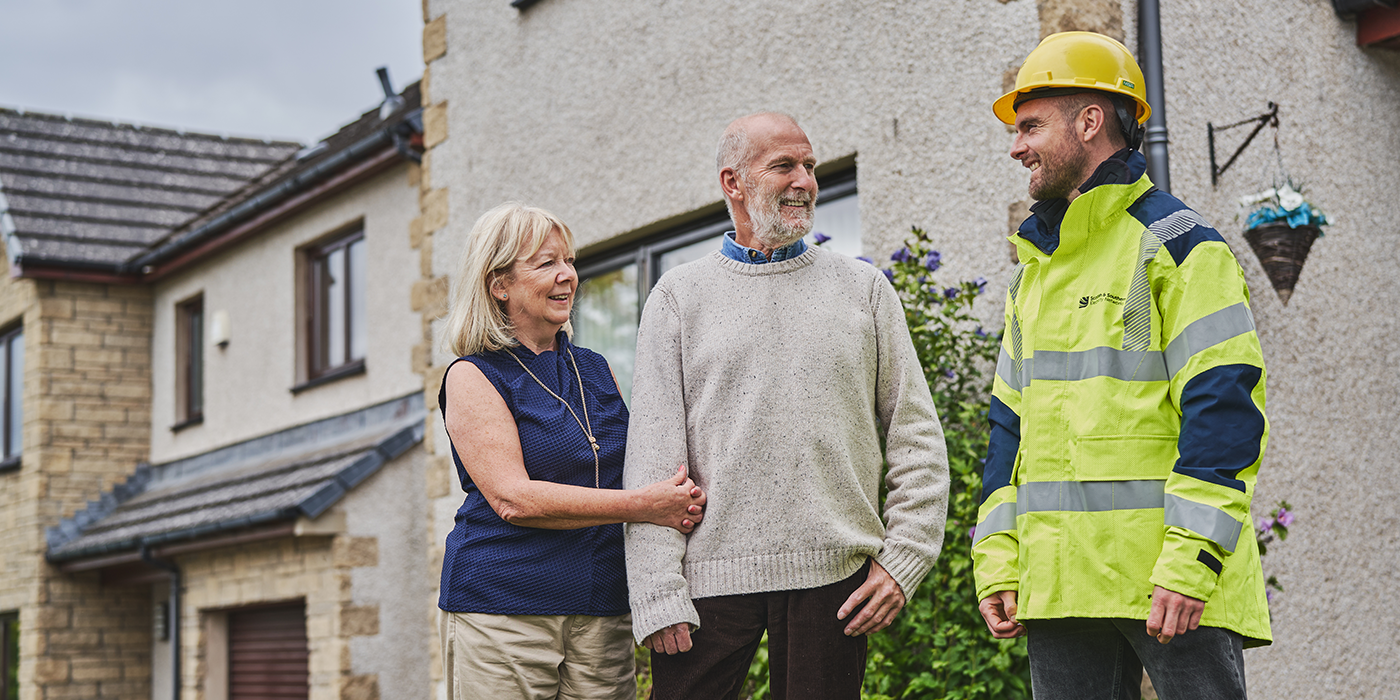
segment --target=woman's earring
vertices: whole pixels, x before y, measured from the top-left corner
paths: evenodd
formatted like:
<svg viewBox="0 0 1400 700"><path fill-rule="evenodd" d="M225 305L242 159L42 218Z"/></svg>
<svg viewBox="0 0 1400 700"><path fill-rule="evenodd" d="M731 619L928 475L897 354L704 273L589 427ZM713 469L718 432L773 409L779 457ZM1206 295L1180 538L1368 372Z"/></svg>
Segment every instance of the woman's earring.
<svg viewBox="0 0 1400 700"><path fill-rule="evenodd" d="M503 293L500 298L504 301L505 300L508 298L508 294Z"/></svg>

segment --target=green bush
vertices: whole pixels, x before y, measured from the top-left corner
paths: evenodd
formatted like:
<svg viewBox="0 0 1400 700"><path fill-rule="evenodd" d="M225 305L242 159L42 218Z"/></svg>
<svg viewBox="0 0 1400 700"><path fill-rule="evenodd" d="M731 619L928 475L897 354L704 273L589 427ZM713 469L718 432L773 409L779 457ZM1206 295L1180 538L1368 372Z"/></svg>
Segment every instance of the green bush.
<svg viewBox="0 0 1400 700"><path fill-rule="evenodd" d="M992 371L999 350L1000 334L984 331L971 311L988 284L983 278L942 287L934 279L943 262L927 233L915 227L905 246L893 254L887 273L904 303L907 322L945 431L951 478L949 509L942 552L936 564L891 626L871 636L864 697L873 700L897 698L1028 698L1030 694L1029 668L1024 640L994 640L977 610L970 546L982 489L981 476L989 434L988 410ZM1000 297L985 300L1000 311Z"/></svg>

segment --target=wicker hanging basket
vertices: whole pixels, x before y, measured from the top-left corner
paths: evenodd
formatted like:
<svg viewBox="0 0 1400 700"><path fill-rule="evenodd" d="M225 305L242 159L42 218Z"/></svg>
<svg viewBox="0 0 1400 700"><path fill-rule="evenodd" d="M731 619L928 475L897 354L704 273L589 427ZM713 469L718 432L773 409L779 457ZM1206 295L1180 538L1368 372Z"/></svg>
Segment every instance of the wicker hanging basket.
<svg viewBox="0 0 1400 700"><path fill-rule="evenodd" d="M1283 304L1287 305L1303 265L1315 240L1322 232L1316 225L1308 225L1292 228L1285 223L1269 223L1245 231L1245 237L1258 258Z"/></svg>

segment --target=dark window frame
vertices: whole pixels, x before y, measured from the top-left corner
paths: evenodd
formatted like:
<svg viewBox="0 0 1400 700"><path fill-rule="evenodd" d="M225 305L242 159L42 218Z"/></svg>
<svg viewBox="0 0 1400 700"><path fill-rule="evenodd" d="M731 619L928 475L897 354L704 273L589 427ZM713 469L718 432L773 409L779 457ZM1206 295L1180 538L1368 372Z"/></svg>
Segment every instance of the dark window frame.
<svg viewBox="0 0 1400 700"><path fill-rule="evenodd" d="M305 249L305 324L306 380L291 389L294 393L344 377L364 373L365 357L351 358L354 312L352 305L354 284L363 284L352 276L349 263L350 247L356 243L365 244L364 226L359 225ZM329 300L323 288L325 284L325 261L337 250L345 250L345 278L343 286L343 339L346 361L331 366L327 356L329 348L328 328Z"/></svg>
<svg viewBox="0 0 1400 700"><path fill-rule="evenodd" d="M18 656L19 614L15 611L0 613L0 700L18 700Z"/></svg>
<svg viewBox="0 0 1400 700"><path fill-rule="evenodd" d="M201 293L176 304L176 409L177 421L171 428L172 432L203 423L205 351L205 308L203 294Z"/></svg>
<svg viewBox="0 0 1400 700"><path fill-rule="evenodd" d="M20 467L23 450L22 428L23 422L23 367L20 368L20 386L14 386L12 364L14 360L10 345L18 338L21 344L24 342L24 328L22 323L9 327L0 333L0 348L3 352L4 359L0 366L3 376L0 381L3 386L0 410L0 453L0 472L14 470ZM11 406L17 406L20 413L20 436L12 436ZM17 440L19 448L12 452L10 445Z"/></svg>

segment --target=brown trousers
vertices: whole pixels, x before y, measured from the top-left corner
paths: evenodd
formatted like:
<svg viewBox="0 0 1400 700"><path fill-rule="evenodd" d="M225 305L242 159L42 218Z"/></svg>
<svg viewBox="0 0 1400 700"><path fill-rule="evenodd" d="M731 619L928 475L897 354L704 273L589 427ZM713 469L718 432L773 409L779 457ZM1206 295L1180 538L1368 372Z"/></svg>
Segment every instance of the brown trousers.
<svg viewBox="0 0 1400 700"><path fill-rule="evenodd" d="M859 700L866 659L866 636L846 637L843 629L859 608L844 620L836 619L840 606L867 579L868 562L855 574L840 582L818 588L695 599L702 627L692 634L692 650L674 655L652 652L653 700L737 700L765 628L769 636L770 689L773 700Z"/></svg>

